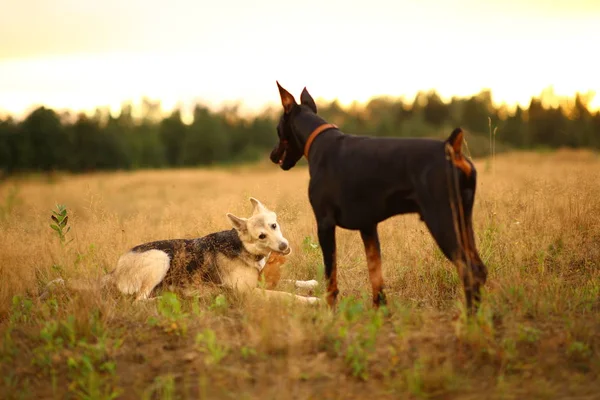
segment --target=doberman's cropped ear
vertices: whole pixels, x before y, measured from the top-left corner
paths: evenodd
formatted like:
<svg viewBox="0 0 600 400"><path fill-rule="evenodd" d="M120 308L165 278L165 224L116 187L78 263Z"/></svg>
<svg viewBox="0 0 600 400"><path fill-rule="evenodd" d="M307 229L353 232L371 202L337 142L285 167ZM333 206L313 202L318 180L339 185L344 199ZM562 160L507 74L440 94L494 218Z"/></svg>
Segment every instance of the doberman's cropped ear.
<svg viewBox="0 0 600 400"><path fill-rule="evenodd" d="M301 94L301 104L308 106L314 113L317 113L317 108L316 104L314 100L307 90L305 86Z"/></svg>
<svg viewBox="0 0 600 400"><path fill-rule="evenodd" d="M289 113L292 110L293 106L297 104L293 96L276 81L279 90L282 103L283 107L284 107L285 113Z"/></svg>
<svg viewBox="0 0 600 400"><path fill-rule="evenodd" d="M230 213L226 214L232 225L236 230L242 232L247 230L247 219L237 217Z"/></svg>
<svg viewBox="0 0 600 400"><path fill-rule="evenodd" d="M453 150L456 155L460 155L462 151L462 146L464 135L464 131L460 128L455 128L448 139L447 140L448 143L452 146Z"/></svg>

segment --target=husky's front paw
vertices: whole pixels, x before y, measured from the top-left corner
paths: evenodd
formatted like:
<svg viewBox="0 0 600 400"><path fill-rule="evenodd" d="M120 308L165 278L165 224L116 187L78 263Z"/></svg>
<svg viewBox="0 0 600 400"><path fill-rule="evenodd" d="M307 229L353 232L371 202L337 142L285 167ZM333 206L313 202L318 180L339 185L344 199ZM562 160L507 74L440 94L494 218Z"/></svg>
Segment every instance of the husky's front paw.
<svg viewBox="0 0 600 400"><path fill-rule="evenodd" d="M297 280L296 282L295 280L295 287L298 288L314 289L315 288L318 286L318 281L314 280L302 281Z"/></svg>
<svg viewBox="0 0 600 400"><path fill-rule="evenodd" d="M320 298L316 297L306 297L306 302L307 304L316 305L321 303L322 302Z"/></svg>
<svg viewBox="0 0 600 400"><path fill-rule="evenodd" d="M154 303L162 299L162 296L156 296L152 297L140 297L134 300L133 304L149 304Z"/></svg>

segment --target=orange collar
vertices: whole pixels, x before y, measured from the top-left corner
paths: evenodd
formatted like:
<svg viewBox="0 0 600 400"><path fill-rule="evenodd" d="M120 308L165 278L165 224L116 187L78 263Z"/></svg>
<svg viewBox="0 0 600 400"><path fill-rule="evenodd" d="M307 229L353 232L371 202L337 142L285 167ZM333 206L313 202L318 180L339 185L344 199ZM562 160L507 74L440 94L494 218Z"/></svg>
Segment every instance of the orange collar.
<svg viewBox="0 0 600 400"><path fill-rule="evenodd" d="M305 145L304 151L304 155L308 161L308 156L310 148L312 144L312 143L317 136L326 130L334 128L337 129L338 127L334 124L326 123L328 124L323 124L317 127L310 135Z"/></svg>

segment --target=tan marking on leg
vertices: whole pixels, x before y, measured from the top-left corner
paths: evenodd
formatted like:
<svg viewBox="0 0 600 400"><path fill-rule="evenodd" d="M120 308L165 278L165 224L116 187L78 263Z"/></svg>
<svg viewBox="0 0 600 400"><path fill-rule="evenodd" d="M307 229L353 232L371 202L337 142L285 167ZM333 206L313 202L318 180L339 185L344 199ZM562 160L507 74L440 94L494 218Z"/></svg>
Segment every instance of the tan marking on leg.
<svg viewBox="0 0 600 400"><path fill-rule="evenodd" d="M329 306L333 307L335 304L337 295L339 291L337 281L337 259L335 251L332 257L332 269L331 276L328 282L327 293L327 302Z"/></svg>
<svg viewBox="0 0 600 400"><path fill-rule="evenodd" d="M369 239L364 242L370 281L372 288L373 301L375 305L379 305L380 297L383 287L383 280L381 268L381 257L375 240Z"/></svg>

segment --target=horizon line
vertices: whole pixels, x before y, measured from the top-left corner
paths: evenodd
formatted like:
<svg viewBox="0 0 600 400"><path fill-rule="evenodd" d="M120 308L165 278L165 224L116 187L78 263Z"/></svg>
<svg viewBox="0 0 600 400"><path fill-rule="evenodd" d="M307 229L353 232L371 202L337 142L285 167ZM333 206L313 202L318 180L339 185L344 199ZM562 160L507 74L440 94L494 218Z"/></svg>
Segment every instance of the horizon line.
<svg viewBox="0 0 600 400"><path fill-rule="evenodd" d="M234 107L239 115L245 117L254 117L271 112L281 106L279 101L268 101L252 106L242 98L214 101L203 99L199 96L191 99L182 99L175 101L166 101L159 96L141 95L137 99L129 98L120 101L118 105L102 104L82 108L53 106L47 102L33 102L22 110L16 113L0 108L0 118L19 120L24 119L34 111L40 108L50 109L60 114L70 114L91 116L99 111L106 111L114 117L120 114L125 106L131 106L133 116L138 114L144 102L159 106L159 113L163 118L179 110L184 117L186 113L191 114L197 106L205 107L214 112L220 112ZM372 101L381 100L386 100L403 103L412 109L418 96L422 95L437 94L443 103L447 105L453 101L474 98L486 92L490 93L493 107L498 110L504 108L511 114L515 113L517 108L528 109L532 100L536 99L541 101L545 108L565 108L566 103L574 102L578 96L583 99L584 106L591 114L600 113L600 98L596 90L576 91L569 95L558 95L554 93L554 85L548 85L536 95L531 95L526 105L519 101L507 102L494 99L494 91L490 88L483 88L477 92L469 95L461 95L443 96L434 88L418 90L414 95L375 94L364 100L355 99L348 101L344 101L337 97L332 98L314 97L317 105L327 106L336 103L345 110L356 106L363 109ZM175 103L165 108L164 103ZM550 100L544 96L551 96Z"/></svg>

